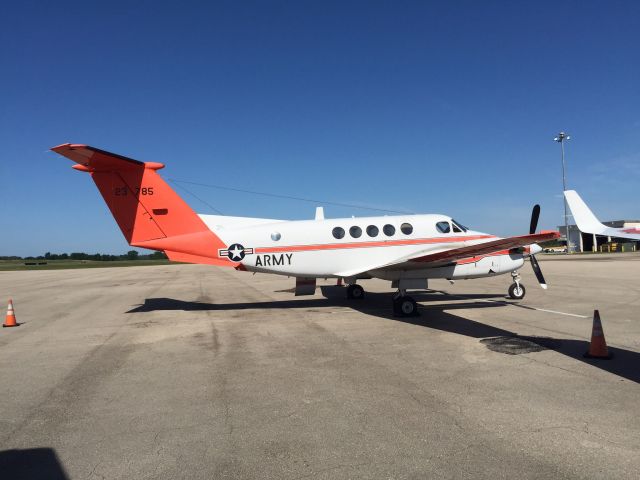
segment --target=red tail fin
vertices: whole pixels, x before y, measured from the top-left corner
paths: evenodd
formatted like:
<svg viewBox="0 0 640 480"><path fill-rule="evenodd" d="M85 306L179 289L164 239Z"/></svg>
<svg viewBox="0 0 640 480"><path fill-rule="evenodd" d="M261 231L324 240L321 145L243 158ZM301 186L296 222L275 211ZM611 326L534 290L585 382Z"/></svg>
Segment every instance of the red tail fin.
<svg viewBox="0 0 640 480"><path fill-rule="evenodd" d="M133 246L184 254L184 259L191 256L206 257L210 263L231 266L236 265L225 258L219 258L218 251L226 247L225 243L211 231L198 216L156 172L165 166L159 163L137 161L85 145L73 144L63 144L51 149L76 162L73 168L90 173L128 243Z"/></svg>

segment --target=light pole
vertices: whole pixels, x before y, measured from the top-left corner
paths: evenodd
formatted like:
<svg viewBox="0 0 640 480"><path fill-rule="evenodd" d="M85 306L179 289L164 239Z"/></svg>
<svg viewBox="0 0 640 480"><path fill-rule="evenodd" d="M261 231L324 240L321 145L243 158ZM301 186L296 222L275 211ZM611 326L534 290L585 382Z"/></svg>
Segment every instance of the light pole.
<svg viewBox="0 0 640 480"><path fill-rule="evenodd" d="M569 236L568 223L567 204L566 199L564 195L564 191L566 191L565 159L564 146L564 140L570 140L570 136L564 132L561 131L553 140L561 144L562 168L563 190L564 213L565 233L566 238L567 254L570 253L570 247Z"/></svg>

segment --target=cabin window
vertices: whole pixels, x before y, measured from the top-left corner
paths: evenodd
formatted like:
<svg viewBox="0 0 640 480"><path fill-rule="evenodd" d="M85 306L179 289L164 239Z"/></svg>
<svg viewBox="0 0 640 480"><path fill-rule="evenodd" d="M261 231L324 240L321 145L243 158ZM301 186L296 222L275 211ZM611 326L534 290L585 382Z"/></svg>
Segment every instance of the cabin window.
<svg viewBox="0 0 640 480"><path fill-rule="evenodd" d="M359 238L362 234L362 230L360 227L356 226L352 226L349 230L350 235L354 238Z"/></svg>
<svg viewBox="0 0 640 480"><path fill-rule="evenodd" d="M387 224L383 227L383 232L388 236L393 236L395 233L395 228L393 225Z"/></svg>
<svg viewBox="0 0 640 480"><path fill-rule="evenodd" d="M339 227L335 227L332 231L333 236L337 239L341 239L344 238L345 234L345 230L343 228Z"/></svg>
<svg viewBox="0 0 640 480"><path fill-rule="evenodd" d="M281 238L281 234L278 232L275 232L271 233L271 239L274 241L279 241Z"/></svg>
<svg viewBox="0 0 640 480"><path fill-rule="evenodd" d="M403 223L400 228L403 234L408 235L410 235L413 231L413 226L409 223Z"/></svg>
<svg viewBox="0 0 640 480"><path fill-rule="evenodd" d="M379 233L379 230L377 226L373 225L369 225L366 230L368 236L373 237L377 237Z"/></svg>
<svg viewBox="0 0 640 480"><path fill-rule="evenodd" d="M436 225L437 230L442 233L450 233L451 230L449 222L443 221L442 222L438 222Z"/></svg>

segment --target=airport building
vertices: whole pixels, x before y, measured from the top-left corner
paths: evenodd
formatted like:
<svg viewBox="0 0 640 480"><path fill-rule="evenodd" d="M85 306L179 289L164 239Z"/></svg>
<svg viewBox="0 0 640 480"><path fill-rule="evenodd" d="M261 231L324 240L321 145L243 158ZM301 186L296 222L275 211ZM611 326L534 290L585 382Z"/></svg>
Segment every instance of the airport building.
<svg viewBox="0 0 640 480"><path fill-rule="evenodd" d="M599 235L581 232L575 224L568 225L569 233L569 252L612 252L635 251L640 251L640 241L636 241L629 239ZM602 222L604 225L615 228L640 228L640 220L617 220L613 221ZM566 230L564 225L558 227L562 239L566 238Z"/></svg>

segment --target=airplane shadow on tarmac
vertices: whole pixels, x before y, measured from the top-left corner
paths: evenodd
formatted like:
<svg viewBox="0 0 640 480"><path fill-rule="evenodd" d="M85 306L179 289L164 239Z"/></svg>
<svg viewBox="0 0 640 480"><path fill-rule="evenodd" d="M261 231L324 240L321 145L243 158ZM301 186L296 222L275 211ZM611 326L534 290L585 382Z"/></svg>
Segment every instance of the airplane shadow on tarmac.
<svg viewBox="0 0 640 480"><path fill-rule="evenodd" d="M0 450L0 470L2 477L7 479L52 480L68 480L69 478L64 469L54 449L48 448L35 448L31 449L22 449Z"/></svg>
<svg viewBox="0 0 640 480"><path fill-rule="evenodd" d="M500 353L514 355L552 349L559 353L640 384L640 353L624 349L609 346L609 353L613 355L612 360L588 359L583 356L590 346L586 340L531 336L523 336L511 331L491 326L453 314L448 312L458 309L499 308L510 305L503 295L482 294L472 295L452 295L439 291L431 291L420 293L410 293L417 302L437 301L439 304L420 304L421 315L413 317L397 317L392 314L391 307L392 293L367 292L365 300L346 300L344 287L330 286L321 286L323 298L299 299L233 303L211 303L184 301L167 298L149 298L141 305L126 312L133 313L169 310L198 311L230 311L256 309L310 309L334 307L347 307L372 316L479 339L487 348ZM491 302L475 300L484 298L496 300ZM527 306L515 304L523 308Z"/></svg>

